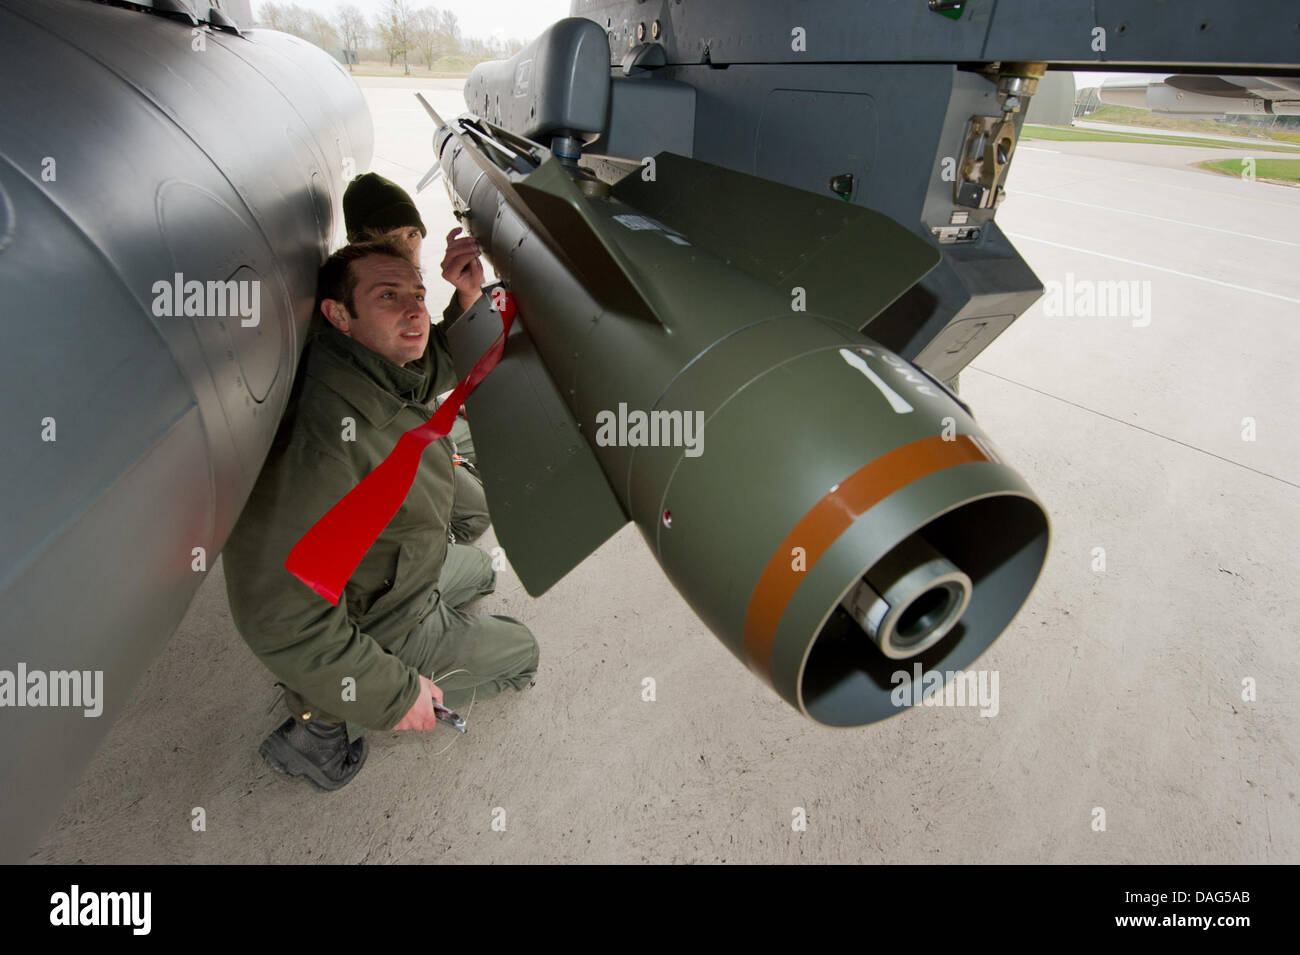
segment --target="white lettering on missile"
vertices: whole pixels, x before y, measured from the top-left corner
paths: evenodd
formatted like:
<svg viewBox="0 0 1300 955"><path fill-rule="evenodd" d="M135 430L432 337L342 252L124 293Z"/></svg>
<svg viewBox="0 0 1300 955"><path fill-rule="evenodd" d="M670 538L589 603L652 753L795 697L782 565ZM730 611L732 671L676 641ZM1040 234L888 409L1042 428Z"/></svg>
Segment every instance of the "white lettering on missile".
<svg viewBox="0 0 1300 955"><path fill-rule="evenodd" d="M619 214L612 217L619 224L632 231L652 231L664 233L665 238L679 245L689 246L691 243L662 223L645 216L630 214Z"/></svg>
<svg viewBox="0 0 1300 955"><path fill-rule="evenodd" d="M684 447L686 457L699 457L703 449L704 412L657 411L628 410L627 403L620 403L617 411L600 410L595 417L597 428L595 439L598 446L643 447Z"/></svg>
<svg viewBox="0 0 1300 955"><path fill-rule="evenodd" d="M654 230L662 230L661 226L652 220L644 216L627 214L613 215L613 219L618 222L626 228L633 231Z"/></svg>
<svg viewBox="0 0 1300 955"><path fill-rule="evenodd" d="M858 353L865 356L878 357L893 368L908 384L912 385L917 392L928 397L939 397L929 380L912 365L890 352L882 352L878 355L874 352L865 348L859 348Z"/></svg>
<svg viewBox="0 0 1300 955"><path fill-rule="evenodd" d="M873 371L862 357L847 348L840 348L839 353L850 366L858 370L873 383L885 398L896 413L903 414L912 412L914 408Z"/></svg>

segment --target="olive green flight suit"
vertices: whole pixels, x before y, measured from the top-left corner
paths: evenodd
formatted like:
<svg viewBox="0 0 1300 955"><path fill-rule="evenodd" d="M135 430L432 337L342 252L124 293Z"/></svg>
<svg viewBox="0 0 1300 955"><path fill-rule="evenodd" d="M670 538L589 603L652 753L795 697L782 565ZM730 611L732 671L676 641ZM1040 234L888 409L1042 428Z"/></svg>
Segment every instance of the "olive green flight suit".
<svg viewBox="0 0 1300 955"><path fill-rule="evenodd" d="M458 454L469 461L470 467L458 464L455 471L456 487L455 501L449 526L457 541L466 543L474 541L485 532L491 522L481 477L477 470L477 464L471 432L465 418L458 415L449 435ZM451 325L462 313L457 293L453 291L449 304L443 311L443 329Z"/></svg>
<svg viewBox="0 0 1300 955"><path fill-rule="evenodd" d="M457 454L468 461L468 465L458 462L455 467L455 500L449 524L450 529L458 542L472 542L482 535L490 524L490 516L480 474L477 470L471 433L467 421L458 415L449 435Z"/></svg>
<svg viewBox="0 0 1300 955"><path fill-rule="evenodd" d="M493 590L496 578L487 555L475 548L448 544L448 528L456 485L451 443L446 437L425 448L414 484L396 515L364 557L334 607L283 568L290 549L313 524L387 456L403 433L429 418L433 396L455 385L455 377L440 326L433 326L427 351L418 361L400 367L329 326L319 330L306 348L293 398L257 482L223 553L228 595L235 624L252 650L286 687L286 703L295 715L347 721L351 737L362 727L387 730L400 721L419 695L418 673L435 680L449 708L529 685L538 664L538 644L525 626L507 617L467 615L460 606Z"/></svg>

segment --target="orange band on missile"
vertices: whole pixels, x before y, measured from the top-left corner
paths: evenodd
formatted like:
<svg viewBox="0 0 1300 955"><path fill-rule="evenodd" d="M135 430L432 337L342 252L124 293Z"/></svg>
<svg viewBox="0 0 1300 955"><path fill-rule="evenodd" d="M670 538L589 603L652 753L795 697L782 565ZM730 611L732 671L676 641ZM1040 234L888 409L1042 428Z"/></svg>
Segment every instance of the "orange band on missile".
<svg viewBox="0 0 1300 955"><path fill-rule="evenodd" d="M772 646L780 620L797 589L815 563L863 513L898 490L933 473L960 464L998 460L995 453L979 438L959 434L951 441L937 435L906 444L863 466L836 486L800 519L771 557L750 598L746 616L744 634L746 654L751 668L769 682ZM794 570L792 557L796 547L804 549L804 570Z"/></svg>

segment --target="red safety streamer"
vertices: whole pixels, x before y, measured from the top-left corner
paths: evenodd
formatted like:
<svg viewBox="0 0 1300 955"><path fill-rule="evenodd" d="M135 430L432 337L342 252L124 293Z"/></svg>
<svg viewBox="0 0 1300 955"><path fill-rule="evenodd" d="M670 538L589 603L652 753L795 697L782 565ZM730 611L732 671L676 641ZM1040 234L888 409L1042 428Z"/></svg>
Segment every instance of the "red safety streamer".
<svg viewBox="0 0 1300 955"><path fill-rule="evenodd" d="M412 486L425 447L448 434L465 399L498 363L517 310L512 296L494 289L494 303L502 318L502 331L428 421L404 433L384 460L328 512L295 544L285 563L286 570L336 606L344 587L364 556L400 508Z"/></svg>

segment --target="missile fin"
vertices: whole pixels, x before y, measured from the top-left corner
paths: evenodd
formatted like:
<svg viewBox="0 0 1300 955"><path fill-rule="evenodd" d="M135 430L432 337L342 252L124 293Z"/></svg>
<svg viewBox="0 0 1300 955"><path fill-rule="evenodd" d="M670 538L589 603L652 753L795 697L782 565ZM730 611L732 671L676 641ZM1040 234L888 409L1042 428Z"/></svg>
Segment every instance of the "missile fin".
<svg viewBox="0 0 1300 955"><path fill-rule="evenodd" d="M434 164L419 181L416 186L416 193L421 192L432 182L439 178L442 174L442 170L440 165Z"/></svg>
<svg viewBox="0 0 1300 955"><path fill-rule="evenodd" d="M464 135L457 122L446 123L420 93L416 97L435 123L448 129L458 145L480 167L507 202L575 275L579 275L592 295L606 307L626 315L653 321L658 320L632 265L615 240L605 234L598 220L587 207L585 198L558 160L533 143L533 152L544 157L539 166L521 178L513 178L477 145L472 134ZM481 127L502 139L497 145L511 147L508 141L527 142L485 122Z"/></svg>
<svg viewBox="0 0 1300 955"><path fill-rule="evenodd" d="M629 521L590 448L520 321L513 324L502 359L465 404L495 533L530 596L540 596ZM500 321L492 310L490 291L446 331L458 374L464 374L500 330Z"/></svg>
<svg viewBox="0 0 1300 955"><path fill-rule="evenodd" d="M930 243L878 211L665 151L655 156L655 175L648 179L634 171L613 186L612 196L674 229L699 248L788 295L796 287L804 288L807 310L861 329L938 264L941 253Z"/></svg>
<svg viewBox="0 0 1300 955"><path fill-rule="evenodd" d="M543 237L553 249L565 258L586 289L603 305L622 314L657 321L654 284L645 281L632 258L625 252L607 217L598 215L570 176L556 160L548 160L515 185L515 190L533 220L544 224Z"/></svg>

